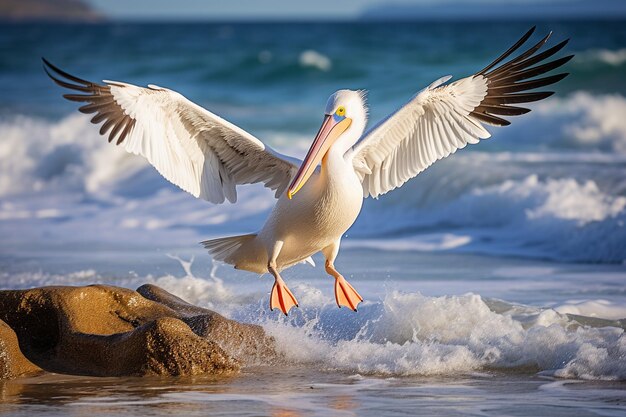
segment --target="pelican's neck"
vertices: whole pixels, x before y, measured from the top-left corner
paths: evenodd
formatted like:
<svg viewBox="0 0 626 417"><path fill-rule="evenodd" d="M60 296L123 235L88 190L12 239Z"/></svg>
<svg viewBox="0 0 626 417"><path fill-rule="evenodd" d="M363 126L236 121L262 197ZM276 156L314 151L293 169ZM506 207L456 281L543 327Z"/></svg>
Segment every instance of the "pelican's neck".
<svg viewBox="0 0 626 417"><path fill-rule="evenodd" d="M353 123L332 145L324 156L322 160L321 168L323 176L327 175L332 176L333 174L340 175L345 169L346 161L344 157L346 153L358 140L361 136L365 128L364 123L362 125Z"/></svg>

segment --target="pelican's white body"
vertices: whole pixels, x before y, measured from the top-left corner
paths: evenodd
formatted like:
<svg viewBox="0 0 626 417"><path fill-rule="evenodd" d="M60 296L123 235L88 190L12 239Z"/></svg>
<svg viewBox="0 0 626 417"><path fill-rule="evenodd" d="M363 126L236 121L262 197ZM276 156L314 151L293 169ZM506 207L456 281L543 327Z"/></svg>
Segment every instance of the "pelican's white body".
<svg viewBox="0 0 626 417"><path fill-rule="evenodd" d="M292 199L288 199L286 193L281 195L263 227L254 237L247 241L224 261L240 269L261 273L268 272L268 263L273 249L277 242L282 242L282 248L276 260L278 271L300 262L312 255L327 248L331 252L336 245L337 250L340 239L358 217L362 206L363 194L361 183L352 166L352 162L345 159L343 153L332 148L325 157L321 168L314 173L304 186Z"/></svg>

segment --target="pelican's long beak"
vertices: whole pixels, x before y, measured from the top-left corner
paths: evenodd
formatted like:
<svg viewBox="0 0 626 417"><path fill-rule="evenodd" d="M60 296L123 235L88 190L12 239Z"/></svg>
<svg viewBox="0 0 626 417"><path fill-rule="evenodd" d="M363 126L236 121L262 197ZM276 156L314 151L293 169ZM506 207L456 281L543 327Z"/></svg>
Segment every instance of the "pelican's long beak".
<svg viewBox="0 0 626 417"><path fill-rule="evenodd" d="M312 144L303 162L287 191L288 198L291 199L304 185L315 170L317 166L323 158L330 147L336 140L350 125L352 120L349 118L332 115L325 115L325 117L319 131Z"/></svg>

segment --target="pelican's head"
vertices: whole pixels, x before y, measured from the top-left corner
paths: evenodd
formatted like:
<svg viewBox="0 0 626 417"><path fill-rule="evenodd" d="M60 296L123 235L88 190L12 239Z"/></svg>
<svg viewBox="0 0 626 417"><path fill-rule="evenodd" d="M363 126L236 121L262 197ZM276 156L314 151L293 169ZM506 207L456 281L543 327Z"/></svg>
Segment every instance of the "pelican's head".
<svg viewBox="0 0 626 417"><path fill-rule="evenodd" d="M365 102L365 93L362 89L358 91L348 90L339 90L330 96L326 104L324 120L302 164L287 191L288 198L290 198L301 189L331 148L331 147L344 154L359 139L365 128L367 120L367 108Z"/></svg>

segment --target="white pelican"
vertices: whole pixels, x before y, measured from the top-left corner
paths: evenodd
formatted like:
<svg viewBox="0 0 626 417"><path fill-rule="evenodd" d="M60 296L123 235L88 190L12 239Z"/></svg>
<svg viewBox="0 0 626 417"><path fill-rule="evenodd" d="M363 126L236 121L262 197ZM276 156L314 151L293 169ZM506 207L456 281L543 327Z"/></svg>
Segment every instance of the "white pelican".
<svg viewBox="0 0 626 417"><path fill-rule="evenodd" d="M260 182L276 192L277 203L259 232L210 240L202 242L214 259L230 264L236 268L259 273L271 273L275 280L270 297L270 309L279 308L286 314L297 302L279 273L298 262L311 261L311 255L321 251L325 257L325 269L335 280L335 295L338 306L346 306L354 310L363 299L334 267L342 237L359 215L364 197L377 197L399 187L435 162L470 144L491 136L482 124L504 126L510 123L501 117L525 114L529 109L509 105L541 100L554 93L526 91L553 84L568 74L534 78L566 63L572 55L537 65L563 48L567 40L538 54L551 34L518 56L502 63L534 33L534 26L513 46L484 69L471 76L446 84L450 76L440 78L418 93L403 106L366 132L367 110L363 91L340 90L331 95L326 104L322 125L303 161L279 154L247 132L188 100L177 92L153 85L146 88L115 81L95 84L73 76L55 67L44 59L44 69L57 84L83 94L64 94L65 99L87 103L78 109L84 113L95 113L92 123L104 122L99 132L131 153L143 155L165 178L194 196L218 204L227 200L233 204L237 198L236 185Z"/></svg>

